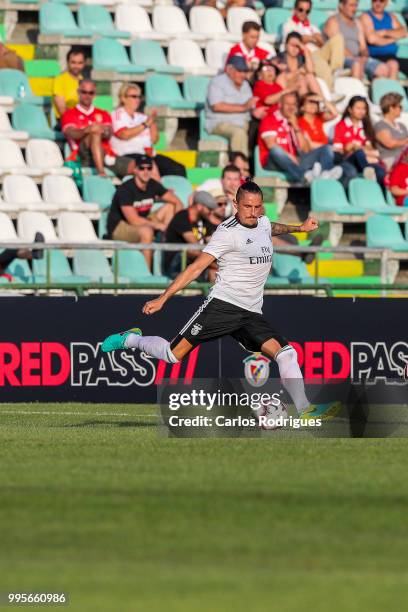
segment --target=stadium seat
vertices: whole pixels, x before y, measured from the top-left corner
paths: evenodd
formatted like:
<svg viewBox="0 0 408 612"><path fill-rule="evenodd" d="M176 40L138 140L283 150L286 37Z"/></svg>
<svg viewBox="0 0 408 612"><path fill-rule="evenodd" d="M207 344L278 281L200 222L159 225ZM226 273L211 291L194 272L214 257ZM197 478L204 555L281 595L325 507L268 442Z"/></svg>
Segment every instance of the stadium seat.
<svg viewBox="0 0 408 612"><path fill-rule="evenodd" d="M97 4L95 5L100 5L102 4L106 6L110 6L113 7L117 4L117 0L81 0L79 1L83 4L92 5ZM52 0L55 1L57 0ZM64 1L66 0L61 0Z"/></svg>
<svg viewBox="0 0 408 612"><path fill-rule="evenodd" d="M220 12L216 8L208 6L193 6L190 11L189 16L190 24L192 32L194 33L203 35L210 40L219 39L226 41L237 41L241 39L234 34L228 33L223 19Z"/></svg>
<svg viewBox="0 0 408 612"><path fill-rule="evenodd" d="M404 239L402 232L399 225L395 220L388 216L382 215L373 215L366 221L366 239L368 247L374 247L387 248L396 251L408 252L408 241Z"/></svg>
<svg viewBox="0 0 408 612"><path fill-rule="evenodd" d="M15 107L12 114L12 121L13 127L17 130L23 130L29 133L30 138L38 138L50 140L55 140L57 136L56 132L50 128L43 109L35 105L23 103Z"/></svg>
<svg viewBox="0 0 408 612"><path fill-rule="evenodd" d="M153 28L147 11L141 6L130 4L119 4L116 9L115 22L116 27L121 30L128 30L133 37L137 37L139 39L148 39L167 42L169 38L169 34Z"/></svg>
<svg viewBox="0 0 408 612"><path fill-rule="evenodd" d="M121 251L115 251L112 264L114 267L117 261L119 276L129 282L148 284L159 284L165 287L169 284L169 279L165 276L153 275L148 268L146 261L141 251L133 250L125 250Z"/></svg>
<svg viewBox="0 0 408 612"><path fill-rule="evenodd" d="M401 95L403 99L402 103L404 112L408 112L408 100L404 88L397 80L383 78L373 79L372 86L372 99L374 104L379 105L379 102L382 96L388 93L396 93Z"/></svg>
<svg viewBox="0 0 408 612"><path fill-rule="evenodd" d="M254 171L256 177L267 177L276 178L285 181L289 181L289 177L285 173L278 171L271 170L267 170L263 168L260 162L259 153L259 148L257 145L254 150Z"/></svg>
<svg viewBox="0 0 408 612"><path fill-rule="evenodd" d="M227 56L231 47L231 44L223 40L211 40L207 42L205 49L205 53L207 64L212 68L218 71L224 68Z"/></svg>
<svg viewBox="0 0 408 612"><path fill-rule="evenodd" d="M104 283L114 283L114 276L106 256L102 251L90 249L88 250L75 250L73 256L73 270L76 275L89 277L93 282Z"/></svg>
<svg viewBox="0 0 408 612"><path fill-rule="evenodd" d="M318 212L331 212L340 215L364 215L367 211L363 208L359 208L355 206L351 206L347 199L344 189L340 182L332 179L316 179L311 184L311 210Z"/></svg>
<svg viewBox="0 0 408 612"><path fill-rule="evenodd" d="M321 30L323 30L324 25L327 20L329 16L328 12L325 10L320 9L316 8L318 9L312 9L311 13L309 18L312 24L316 26Z"/></svg>
<svg viewBox="0 0 408 612"><path fill-rule="evenodd" d="M199 41L207 40L208 36L200 33L192 32L189 27L185 14L179 7L166 5L156 5L153 10L152 20L154 29L158 32L164 32L172 39L176 38L191 39Z"/></svg>
<svg viewBox="0 0 408 612"><path fill-rule="evenodd" d="M13 278L12 281L17 283L22 282L28 283L33 281L33 277L28 261L24 259L15 258L9 265L6 269L6 273L10 274Z"/></svg>
<svg viewBox="0 0 408 612"><path fill-rule="evenodd" d="M34 167L27 167L20 149L17 143L8 139L0 139L0 175L7 174L18 174L20 175L25 174L29 176L40 177L43 173L41 169Z"/></svg>
<svg viewBox="0 0 408 612"><path fill-rule="evenodd" d="M216 74L216 70L208 66L205 61L201 50L197 42L190 40L182 40L177 39L169 41L168 54L169 65L181 66L186 73L212 76Z"/></svg>
<svg viewBox="0 0 408 612"><path fill-rule="evenodd" d="M91 176L87 177L84 177L83 186L83 197L86 202L96 202L102 210L109 208L116 190L115 187L109 179L97 176Z"/></svg>
<svg viewBox="0 0 408 612"><path fill-rule="evenodd" d="M313 280L307 269L306 265L299 256L291 255L290 254L274 253L272 266L274 275L275 275L279 278L287 278L292 283L301 283L307 281L311 282Z"/></svg>
<svg viewBox="0 0 408 612"><path fill-rule="evenodd" d="M154 40L141 40L132 41L130 52L131 61L135 64L143 67L147 70L154 71L158 73L169 74L183 74L183 68L175 65L170 66L167 61L167 59L161 46Z"/></svg>
<svg viewBox="0 0 408 612"><path fill-rule="evenodd" d="M6 212L0 212L0 241L16 242L21 241L17 235L16 230L12 221L9 216Z"/></svg>
<svg viewBox="0 0 408 612"><path fill-rule="evenodd" d="M47 282L47 268L48 264L47 259L47 252L49 253L50 281L56 283L84 283L92 281L89 277L85 276L74 275L69 264L67 257L60 249L52 249L45 252L43 258L38 260L34 259L31 264L32 266L35 282Z"/></svg>
<svg viewBox="0 0 408 612"><path fill-rule="evenodd" d="M64 161L60 149L56 143L50 140L38 139L33 139L28 142L26 149L26 159L29 167L35 167L41 169L43 173L70 176L72 175L72 169L64 166Z"/></svg>
<svg viewBox="0 0 408 612"><path fill-rule="evenodd" d="M170 189L174 191L176 195L183 203L184 207L188 207L188 199L193 191L193 187L188 179L182 176L167 175L162 178L162 183L166 189Z"/></svg>
<svg viewBox="0 0 408 612"><path fill-rule="evenodd" d="M264 15L264 24L266 32L274 37L274 41L282 41L282 34L283 26L286 21L292 17L293 11L286 8L281 8L276 7L272 8L268 8Z"/></svg>
<svg viewBox="0 0 408 612"><path fill-rule="evenodd" d="M370 104L367 88L363 82L358 79L351 77L337 77L334 82L334 91L336 94L344 96L343 100L336 104L337 108L342 111L345 109L351 97L358 95L366 98L369 104Z"/></svg>
<svg viewBox="0 0 408 612"><path fill-rule="evenodd" d="M24 60L24 66L26 75L30 78L53 78L61 73L61 69L59 61L55 60L45 59L33 59L31 60Z"/></svg>
<svg viewBox="0 0 408 612"><path fill-rule="evenodd" d="M19 238L23 241L28 242L33 242L35 237L36 232L40 232L43 234L45 241L54 242L58 242L59 240L52 222L50 218L44 212L38 212L24 211L19 214L17 221L17 230Z"/></svg>
<svg viewBox="0 0 408 612"><path fill-rule="evenodd" d="M402 207L388 204L385 198L380 186L377 182L361 178L353 178L348 185L348 191L350 204L353 206L380 214L393 215L399 215L405 211Z"/></svg>
<svg viewBox="0 0 408 612"><path fill-rule="evenodd" d="M167 106L173 109L194 109L196 104L186 101L181 94L178 84L174 79L166 75L151 75L146 79L145 88L146 102L147 106Z"/></svg>
<svg viewBox="0 0 408 612"><path fill-rule="evenodd" d="M29 137L28 132L24 131L19 131L12 128L11 124L6 111L0 108L0 138L4 138L14 140L18 142L21 141L26 141Z"/></svg>
<svg viewBox="0 0 408 612"><path fill-rule="evenodd" d="M146 71L144 67L133 65L130 61L125 48L120 42L114 39L106 38L100 38L92 45L93 69L95 70L135 74L142 74Z"/></svg>
<svg viewBox="0 0 408 612"><path fill-rule="evenodd" d="M3 200L10 208L20 210L41 211L54 216L60 211L58 205L53 202L44 202L41 196L37 185L31 177L22 175L9 175L4 178L3 185Z"/></svg>
<svg viewBox="0 0 408 612"><path fill-rule="evenodd" d="M100 210L98 204L83 201L76 185L72 178L67 176L53 175L46 175L43 181L42 188L44 201L58 205L60 210L82 212L95 218L99 218Z"/></svg>
<svg viewBox="0 0 408 612"><path fill-rule="evenodd" d="M217 135L208 133L205 127L205 111L201 109L199 116L199 135L200 141L217 142L225 144L225 150L229 149L228 148L228 139L222 136Z"/></svg>
<svg viewBox="0 0 408 612"><path fill-rule="evenodd" d="M242 36L242 26L245 21L253 21L262 25L260 18L254 9L246 7L233 7L228 10L227 17L227 26L229 33L235 35L240 41ZM272 43L272 45L275 41L275 35L266 33L262 28L261 30L261 38ZM273 11L277 10L275 7Z"/></svg>
<svg viewBox="0 0 408 612"><path fill-rule="evenodd" d="M10 96L15 101L40 105L44 104L44 98L39 96L33 96L29 81L26 74L18 70L4 68L0 70L0 96ZM24 96L22 96L21 89L24 89Z"/></svg>
<svg viewBox="0 0 408 612"><path fill-rule="evenodd" d="M195 104L197 108L202 108L205 104L206 97L209 83L209 78L205 76L195 75L191 75L186 77L183 83L183 93L186 100Z"/></svg>
<svg viewBox="0 0 408 612"><path fill-rule="evenodd" d="M58 35L69 38L92 37L93 33L91 30L79 28L75 21L72 13L68 7L63 4L55 2L48 2L40 5L39 16L40 35Z"/></svg>
<svg viewBox="0 0 408 612"><path fill-rule="evenodd" d="M83 29L91 31L99 36L118 38L130 38L130 32L117 29L114 25L110 14L107 9L103 6L91 4L84 4L78 6L78 25Z"/></svg>
<svg viewBox="0 0 408 612"><path fill-rule="evenodd" d="M58 217L57 225L58 235L61 240L67 242L100 242L96 235L94 227L90 219L85 215L79 212L62 212Z"/></svg>

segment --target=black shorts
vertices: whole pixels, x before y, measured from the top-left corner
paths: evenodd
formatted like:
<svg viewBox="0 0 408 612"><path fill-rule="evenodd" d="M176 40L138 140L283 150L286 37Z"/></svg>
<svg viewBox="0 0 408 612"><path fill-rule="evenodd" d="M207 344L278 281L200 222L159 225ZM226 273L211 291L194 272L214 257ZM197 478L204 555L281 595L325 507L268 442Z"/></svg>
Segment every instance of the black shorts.
<svg viewBox="0 0 408 612"><path fill-rule="evenodd" d="M181 339L185 339L194 346L223 336L230 335L246 349L251 352L260 352L263 344L270 339L274 339L283 347L288 345L288 340L275 331L262 314L252 312L216 298L208 297L179 333L177 337L171 344L171 348L175 347Z"/></svg>

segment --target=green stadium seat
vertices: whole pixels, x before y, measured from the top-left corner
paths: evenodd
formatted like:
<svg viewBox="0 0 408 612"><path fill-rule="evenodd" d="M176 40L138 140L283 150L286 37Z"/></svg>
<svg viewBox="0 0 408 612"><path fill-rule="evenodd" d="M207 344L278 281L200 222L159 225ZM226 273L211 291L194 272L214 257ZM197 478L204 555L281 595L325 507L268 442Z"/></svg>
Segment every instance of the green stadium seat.
<svg viewBox="0 0 408 612"><path fill-rule="evenodd" d="M381 215L374 215L366 221L366 241L368 247L378 247L390 249L394 251L400 251L404 252L408 251L408 241L404 239L401 229L397 222L389 216Z"/></svg>
<svg viewBox="0 0 408 612"><path fill-rule="evenodd" d="M113 267L117 259L118 270L118 274L127 281L141 283L148 285L158 283L165 287L169 284L169 279L165 276L153 275L148 269L145 258L141 252L136 250L126 250L122 251L115 251L113 259Z"/></svg>
<svg viewBox="0 0 408 612"><path fill-rule="evenodd" d="M274 34L277 40L281 40L282 36L282 31L284 23L289 19L290 19L293 13L293 1L291 7L292 8L281 8L275 7L267 9L264 15L264 25L265 31L269 34Z"/></svg>
<svg viewBox="0 0 408 612"><path fill-rule="evenodd" d="M195 104L196 108L203 108L205 104L209 82L210 81L209 77L198 75L188 75L185 79L183 83L183 93L186 100Z"/></svg>
<svg viewBox="0 0 408 612"><path fill-rule="evenodd" d="M145 87L146 102L147 106L166 106L175 109L188 109L192 110L195 109L195 104L187 101L183 97L176 81L168 75L154 75L149 76L146 80Z"/></svg>
<svg viewBox="0 0 408 612"><path fill-rule="evenodd" d="M328 12L326 10L318 9L312 9L309 18L312 24L318 27L318 28L322 30L324 25L327 20L329 16Z"/></svg>
<svg viewBox="0 0 408 612"><path fill-rule="evenodd" d="M318 212L331 212L340 215L364 215L367 211L363 208L358 208L355 206L351 206L347 199L343 186L338 181L331 179L316 179L311 184L311 210Z"/></svg>
<svg viewBox="0 0 408 612"><path fill-rule="evenodd" d="M75 21L72 13L68 7L61 3L50 2L40 5L39 15L40 35L58 35L69 38L89 37L93 37L93 31L79 28Z"/></svg>
<svg viewBox="0 0 408 612"><path fill-rule="evenodd" d="M13 278L13 282L30 282L34 279L27 260L21 259L14 259L9 265L6 269L6 273L10 274Z"/></svg>
<svg viewBox="0 0 408 612"><path fill-rule="evenodd" d="M73 274L67 258L61 250L55 249L49 250L50 264L50 281L61 283L65 282L69 283L78 282L89 282L91 278L84 276L78 276ZM34 276L34 280L37 282L45 282L47 279L47 256L45 252L43 259L36 260L32 260L32 265Z"/></svg>
<svg viewBox="0 0 408 612"><path fill-rule="evenodd" d="M199 116L199 136L200 140L209 141L217 141L224 142L228 147L228 139L222 136L217 135L208 133L205 127L205 111L201 109Z"/></svg>
<svg viewBox="0 0 408 612"><path fill-rule="evenodd" d="M298 283L313 280L305 264L300 257L294 255L278 253L274 253L272 266L273 268L274 275L278 277L287 278L292 283Z"/></svg>
<svg viewBox="0 0 408 612"><path fill-rule="evenodd" d="M73 258L73 270L76 275L89 277L94 282L114 283L114 276L104 252L92 249L89 250L75 250Z"/></svg>
<svg viewBox="0 0 408 612"><path fill-rule="evenodd" d="M84 4L80 4L78 8L78 23L79 27L92 32L101 36L117 38L130 38L130 32L126 31L118 30L114 25L111 15L105 7L100 5Z"/></svg>
<svg viewBox="0 0 408 612"><path fill-rule="evenodd" d="M106 71L135 74L142 74L146 71L144 67L131 64L124 46L119 41L108 38L101 38L96 40L92 47L93 65L94 70Z"/></svg>
<svg viewBox="0 0 408 612"><path fill-rule="evenodd" d="M192 185L198 185L202 184L205 180L215 178L221 178L222 169L218 166L219 167L205 167L187 168L186 171L188 179Z"/></svg>
<svg viewBox="0 0 408 612"><path fill-rule="evenodd" d="M44 112L40 107L29 104L20 104L13 110L12 117L12 124L15 129L25 131L29 133L30 138L37 138L41 139L54 140L57 138L57 134L50 128Z"/></svg>
<svg viewBox="0 0 408 612"><path fill-rule="evenodd" d="M378 183L373 181L362 178L355 178L350 181L348 189L350 205L380 214L395 215L400 215L402 211L401 207L388 204Z"/></svg>
<svg viewBox="0 0 408 612"><path fill-rule="evenodd" d="M97 108L105 110L108 112L112 112L114 108L113 99L114 98L110 95L97 95L94 99L94 106Z"/></svg>
<svg viewBox="0 0 408 612"><path fill-rule="evenodd" d="M372 99L375 105L379 105L379 102L382 96L388 93L397 93L401 95L403 99L402 103L403 105L403 109L406 113L408 110L408 100L405 91L404 87L397 81L392 79L383 78L373 79L372 86Z"/></svg>
<svg viewBox="0 0 408 612"><path fill-rule="evenodd" d="M101 215L98 221L98 238L100 239L104 239L107 235L107 222L109 211L109 209L105 209L101 214Z"/></svg>
<svg viewBox="0 0 408 612"><path fill-rule="evenodd" d="M24 63L25 72L28 77L41 78L51 78L56 76L61 73L60 63L56 60L40 59L35 59L33 60L25 60Z"/></svg>
<svg viewBox="0 0 408 612"><path fill-rule="evenodd" d="M187 207L188 205L188 199L193 191L192 185L188 179L182 176L167 175L162 178L162 182L166 189L172 189L180 200L182 201L184 206Z"/></svg>
<svg viewBox="0 0 408 612"><path fill-rule="evenodd" d="M5 96L11 96L16 100L21 102L34 104L43 105L44 101L43 97L33 95L27 75L23 72L18 70L4 68L0 70L0 95ZM20 97L19 92L20 86L23 86L25 93L24 97Z"/></svg>
<svg viewBox="0 0 408 612"><path fill-rule="evenodd" d="M165 74L183 74L183 68L176 66L170 66L167 61L166 57L162 48L157 41L140 39L132 42L130 50L131 61L136 65L142 66L147 70Z"/></svg>
<svg viewBox="0 0 408 612"><path fill-rule="evenodd" d="M109 179L98 176L86 176L83 181L83 199L88 202L95 202L99 205L101 209L106 209L110 207L116 188Z"/></svg>
<svg viewBox="0 0 408 612"><path fill-rule="evenodd" d="M260 162L259 152L259 148L257 145L254 150L254 171L256 177L266 177L277 178L284 181L290 182L288 176L284 172L269 170L263 168Z"/></svg>

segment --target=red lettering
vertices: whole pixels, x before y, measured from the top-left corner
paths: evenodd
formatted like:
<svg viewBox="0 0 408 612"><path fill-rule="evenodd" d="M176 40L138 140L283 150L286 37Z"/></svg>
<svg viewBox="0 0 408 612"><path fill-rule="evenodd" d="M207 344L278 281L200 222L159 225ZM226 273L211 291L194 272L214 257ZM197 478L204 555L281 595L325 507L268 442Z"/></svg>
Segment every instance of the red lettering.
<svg viewBox="0 0 408 612"><path fill-rule="evenodd" d="M65 346L60 343L52 342L42 343L42 386L58 386L65 383L70 373L71 365L69 352ZM52 367L53 355L59 358L59 371L52 372Z"/></svg>
<svg viewBox="0 0 408 612"><path fill-rule="evenodd" d="M304 352L302 347L301 344L297 343L298 342L291 341L290 344L296 350L297 354L298 362L300 367L302 367L304 363Z"/></svg>
<svg viewBox="0 0 408 612"><path fill-rule="evenodd" d="M348 377L350 373L350 353L346 346L338 342L324 342L324 368L323 375L325 379L344 379ZM340 369L336 372L334 372L334 355L338 356L340 363Z"/></svg>
<svg viewBox="0 0 408 612"><path fill-rule="evenodd" d="M23 386L41 386L41 378L40 369L41 365L40 356L40 342L30 342L24 343L21 344L21 382ZM32 370L39 370L38 374L33 374ZM38 354L38 356L34 358L33 354Z"/></svg>
<svg viewBox="0 0 408 612"><path fill-rule="evenodd" d="M318 372L317 370L321 370L323 366L323 358L322 354L323 342L305 342L305 358L304 375L306 380L316 378L322 379L322 372Z"/></svg>
<svg viewBox="0 0 408 612"><path fill-rule="evenodd" d="M19 350L15 344L6 342L4 343L0 343L0 386L5 386L6 382L12 386L20 386L20 382L16 376L14 371L20 366L20 354ZM6 357L10 357L7 361Z"/></svg>

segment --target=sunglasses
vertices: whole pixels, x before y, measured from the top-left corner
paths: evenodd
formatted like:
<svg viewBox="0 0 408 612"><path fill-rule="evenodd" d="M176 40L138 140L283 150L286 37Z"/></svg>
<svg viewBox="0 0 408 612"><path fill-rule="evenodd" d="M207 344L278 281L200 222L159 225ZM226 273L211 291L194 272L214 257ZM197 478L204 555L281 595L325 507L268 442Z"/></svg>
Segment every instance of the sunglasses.
<svg viewBox="0 0 408 612"><path fill-rule="evenodd" d="M301 13L310 14L311 10L312 9L308 9L298 8L296 10Z"/></svg>
<svg viewBox="0 0 408 612"><path fill-rule="evenodd" d="M224 202L217 203L217 206L220 207L226 207L227 205L227 203L225 202Z"/></svg>
<svg viewBox="0 0 408 612"><path fill-rule="evenodd" d="M90 90L82 90L82 89L78 91L81 93L87 95L92 95L92 96L96 94L96 91Z"/></svg>
<svg viewBox="0 0 408 612"><path fill-rule="evenodd" d="M127 94L126 97L131 98L137 99L142 97L141 95L131 94Z"/></svg>
<svg viewBox="0 0 408 612"><path fill-rule="evenodd" d="M148 171L152 170L152 166L150 165L141 165L143 166L139 166L139 169L143 171L144 170L150 170Z"/></svg>

